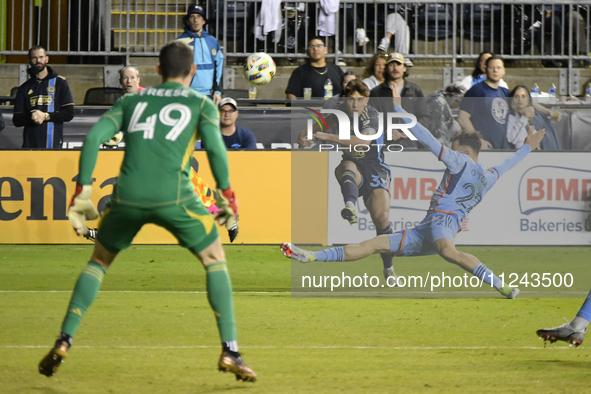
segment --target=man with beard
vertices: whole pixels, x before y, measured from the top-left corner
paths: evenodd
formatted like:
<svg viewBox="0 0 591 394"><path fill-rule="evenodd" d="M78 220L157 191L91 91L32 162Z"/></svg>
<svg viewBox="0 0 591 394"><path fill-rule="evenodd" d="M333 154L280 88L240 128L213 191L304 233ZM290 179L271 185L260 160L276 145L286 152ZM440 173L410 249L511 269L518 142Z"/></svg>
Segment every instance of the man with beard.
<svg viewBox="0 0 591 394"><path fill-rule="evenodd" d="M33 46L29 51L29 57L30 67L28 71L31 75L30 79L20 86L16 95L14 109L13 122L16 127L24 127L22 148L29 149L34 148L61 149L63 138L63 123L72 120L74 113L74 106L72 96L67 82L64 77L58 75L51 67L47 66L49 59L44 48L40 46Z"/></svg>

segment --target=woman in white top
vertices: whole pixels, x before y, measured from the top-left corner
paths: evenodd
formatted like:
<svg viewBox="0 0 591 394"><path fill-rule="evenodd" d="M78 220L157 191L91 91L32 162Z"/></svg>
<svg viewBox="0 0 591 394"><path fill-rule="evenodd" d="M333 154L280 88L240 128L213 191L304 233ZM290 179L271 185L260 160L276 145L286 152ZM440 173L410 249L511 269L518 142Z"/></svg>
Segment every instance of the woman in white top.
<svg viewBox="0 0 591 394"><path fill-rule="evenodd" d="M534 107L528 88L520 84L510 92L510 112L507 118L507 140L517 149L523 146L525 139L530 131L534 133L540 130L545 130L545 134L539 148L545 150L561 150L560 142L556 132L549 120L547 115L545 115L539 110ZM556 119L560 118L559 113L549 111L552 117Z"/></svg>
<svg viewBox="0 0 591 394"><path fill-rule="evenodd" d="M387 55L383 54L378 54L371 58L363 74L364 78L362 82L371 90L385 81L384 76L385 68L386 70Z"/></svg>
<svg viewBox="0 0 591 394"><path fill-rule="evenodd" d="M475 67L471 75L466 76L460 83L466 90L466 91L476 84L481 82L486 79L486 61L493 55L488 52L482 52L479 56L475 65ZM499 82L499 86L509 89L507 84L502 78Z"/></svg>

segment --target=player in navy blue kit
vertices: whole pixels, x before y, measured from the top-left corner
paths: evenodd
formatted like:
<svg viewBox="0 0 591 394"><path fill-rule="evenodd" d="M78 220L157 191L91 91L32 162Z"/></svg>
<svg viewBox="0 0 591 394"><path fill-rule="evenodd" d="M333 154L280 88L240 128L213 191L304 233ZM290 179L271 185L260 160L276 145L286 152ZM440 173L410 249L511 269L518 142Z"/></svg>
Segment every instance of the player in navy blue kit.
<svg viewBox="0 0 591 394"><path fill-rule="evenodd" d="M335 170L335 174L339 182L345 205L341 212L341 216L351 224L355 224L358 220L355 208L359 195L361 195L375 225L377 235L393 233L389 220L390 202L389 186L391 177L390 169L384 162L384 141L383 134L376 139L371 141L361 139L354 134L353 128L357 127L358 132L364 135L371 135L376 134L379 128L379 118L376 109L368 104L369 91L366 85L358 79L349 82L344 89L344 100L336 104L334 109L342 111L348 115L351 130L349 139L341 140L339 135L325 132L314 132L314 138L328 142L339 143L343 154L342 161ZM395 276L391 253L382 254L385 279ZM325 118L329 129L338 124L337 116L331 114ZM309 145L310 140L302 140L307 131L303 131L300 140L305 145ZM354 112L358 116L357 120L358 124L354 125Z"/></svg>
<svg viewBox="0 0 591 394"><path fill-rule="evenodd" d="M457 250L454 243L455 236L461 229L460 223L479 202L502 175L522 160L530 151L538 146L544 135L544 129L527 137L524 146L500 164L486 170L478 162L478 155L481 145L481 136L477 133L462 132L454 138L451 149L445 147L435 139L429 131L418 123L410 129L413 135L445 164L447 168L441 182L433 196L425 219L416 227L410 230L400 231L390 235L381 235L359 244L327 249L317 252L306 251L287 243L281 245L282 253L304 263L315 261L349 261L358 260L375 253L395 253L395 256L413 256L438 254L446 260L459 266L493 287L507 298L515 298L519 293L519 289L507 286L474 256ZM399 112L405 112L400 105L398 92L394 92L395 110Z"/></svg>

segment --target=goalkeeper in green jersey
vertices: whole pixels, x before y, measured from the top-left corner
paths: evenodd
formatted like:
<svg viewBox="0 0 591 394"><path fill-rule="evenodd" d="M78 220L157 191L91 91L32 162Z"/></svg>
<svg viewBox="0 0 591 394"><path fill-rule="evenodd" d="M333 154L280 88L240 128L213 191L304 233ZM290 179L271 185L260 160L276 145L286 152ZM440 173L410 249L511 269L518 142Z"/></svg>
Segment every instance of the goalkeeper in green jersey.
<svg viewBox="0 0 591 394"><path fill-rule="evenodd" d="M87 134L80 157L78 183L69 208L68 218L78 234L82 236L88 231L84 218L96 219L98 215L91 201L91 181L100 145L120 131L124 131L126 148L118 179L109 203L102 215L95 245L90 261L78 278L56 344L39 364L39 373L52 377L66 356L82 318L96 297L104 275L118 253L130 245L134 237L144 224L152 223L164 227L178 239L180 245L188 249L201 261L206 271L208 300L214 312L222 344L222 352L218 365L219 370L234 373L237 379L254 382L258 376L242 362L238 349L231 286L223 249L212 216L195 194L190 179L190 159L197 139L205 140L208 159L217 185L219 198L216 205L220 208L214 219L229 229L233 224L237 213L237 201L230 186L226 150L221 137L217 108L210 99L188 88L195 72L192 50L185 44L177 41L164 46L160 52L157 70L163 81L162 85L124 96L100 120Z"/></svg>

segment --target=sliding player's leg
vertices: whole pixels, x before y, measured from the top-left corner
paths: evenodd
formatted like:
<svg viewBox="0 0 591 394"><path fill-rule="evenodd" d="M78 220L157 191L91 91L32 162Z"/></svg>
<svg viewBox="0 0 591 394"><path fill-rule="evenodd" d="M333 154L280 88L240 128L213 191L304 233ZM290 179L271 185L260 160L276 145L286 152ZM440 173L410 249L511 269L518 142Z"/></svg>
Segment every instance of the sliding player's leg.
<svg viewBox="0 0 591 394"><path fill-rule="evenodd" d="M385 253L390 251L390 240L388 235L381 235L358 244L352 244L341 247L330 248L314 252L305 250L289 243L282 243L281 250L286 257L292 258L304 263L319 261L327 262L334 261L353 261L358 260L376 253Z"/></svg>
<svg viewBox="0 0 591 394"><path fill-rule="evenodd" d="M493 287L504 296L511 299L516 298L520 291L518 288L513 288L506 285L485 265L478 260L475 256L464 252L458 251L455 246L452 233L446 228L433 228L432 230L436 238L433 242L433 247L442 258L449 262L457 265L482 280L487 284Z"/></svg>
<svg viewBox="0 0 591 394"><path fill-rule="evenodd" d="M537 330L536 334L545 341L549 340L552 344L558 340L568 342L570 345L579 346L584 340L585 333L591 319L591 292L590 292L576 316L572 321L557 327Z"/></svg>
<svg viewBox="0 0 591 394"><path fill-rule="evenodd" d="M342 161L335 170L335 175L341 187L341 191L346 206L341 210L341 216L351 224L351 225L357 223L357 217L355 208L359 195L358 187L362 182L362 176L354 163L350 161Z"/></svg>

